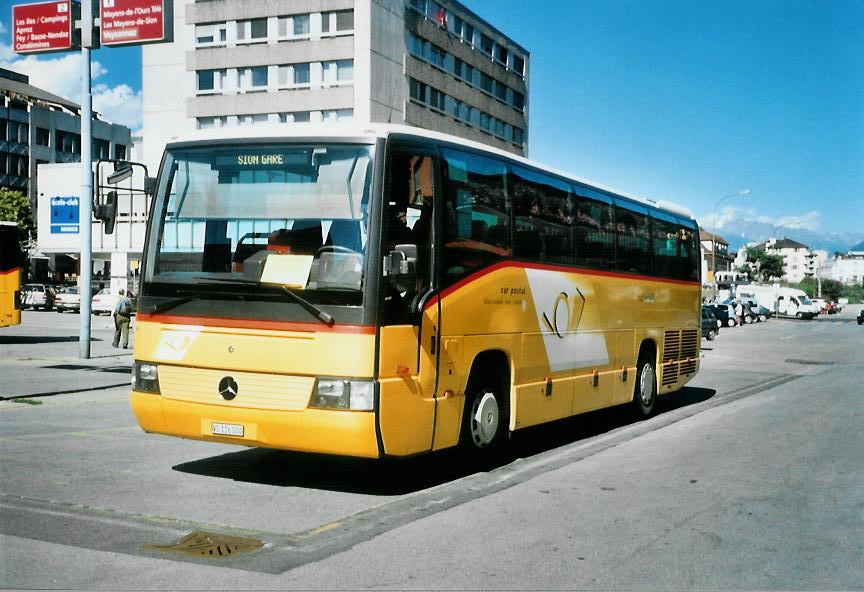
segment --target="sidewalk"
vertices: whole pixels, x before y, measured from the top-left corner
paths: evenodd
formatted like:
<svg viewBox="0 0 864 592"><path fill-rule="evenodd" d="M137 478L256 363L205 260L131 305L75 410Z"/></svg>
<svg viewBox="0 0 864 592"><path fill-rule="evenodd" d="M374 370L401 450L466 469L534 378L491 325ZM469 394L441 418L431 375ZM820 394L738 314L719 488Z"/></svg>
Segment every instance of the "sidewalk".
<svg viewBox="0 0 864 592"><path fill-rule="evenodd" d="M74 315L43 312L24 311L21 325L0 329L0 400L26 399L128 386L131 380L132 340L126 350L112 347L113 331L111 318L105 317L92 317L91 325L90 359L79 358L80 316Z"/></svg>

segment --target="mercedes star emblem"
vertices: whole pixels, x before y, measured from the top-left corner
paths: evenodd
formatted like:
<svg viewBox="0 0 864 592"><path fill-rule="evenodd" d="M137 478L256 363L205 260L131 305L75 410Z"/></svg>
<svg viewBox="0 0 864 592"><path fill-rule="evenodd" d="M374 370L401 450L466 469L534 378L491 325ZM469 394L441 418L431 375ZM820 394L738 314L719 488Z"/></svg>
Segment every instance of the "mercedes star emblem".
<svg viewBox="0 0 864 592"><path fill-rule="evenodd" d="M218 385L218 391L224 400L229 401L234 399L238 393L238 383L230 376L225 376L220 381Z"/></svg>

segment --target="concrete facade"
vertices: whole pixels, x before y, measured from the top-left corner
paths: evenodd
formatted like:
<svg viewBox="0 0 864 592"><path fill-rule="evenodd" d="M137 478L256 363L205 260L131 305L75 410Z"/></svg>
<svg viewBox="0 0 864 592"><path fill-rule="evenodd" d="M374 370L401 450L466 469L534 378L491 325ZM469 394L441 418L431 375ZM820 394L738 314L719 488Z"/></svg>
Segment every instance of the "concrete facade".
<svg viewBox="0 0 864 592"><path fill-rule="evenodd" d="M176 1L174 42L143 47L144 136L143 159L149 167L157 165L166 141L196 129L265 123L332 122L344 121L407 124L452 134L527 156L529 52L455 0L269 0L253 3L236 0Z"/></svg>

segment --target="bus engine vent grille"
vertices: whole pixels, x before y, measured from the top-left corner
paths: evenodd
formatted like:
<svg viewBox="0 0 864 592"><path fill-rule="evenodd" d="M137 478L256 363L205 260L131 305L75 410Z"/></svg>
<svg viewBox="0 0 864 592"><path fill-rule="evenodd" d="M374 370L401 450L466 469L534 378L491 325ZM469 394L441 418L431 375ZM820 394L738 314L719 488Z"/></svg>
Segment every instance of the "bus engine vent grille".
<svg viewBox="0 0 864 592"><path fill-rule="evenodd" d="M665 332L664 343L661 385L665 387L675 384L681 376L692 376L696 371L699 348L698 330L688 329L686 330L670 330Z"/></svg>
<svg viewBox="0 0 864 592"><path fill-rule="evenodd" d="M675 360L681 359L679 355L681 347L681 332L676 330L665 331L663 361L664 364Z"/></svg>

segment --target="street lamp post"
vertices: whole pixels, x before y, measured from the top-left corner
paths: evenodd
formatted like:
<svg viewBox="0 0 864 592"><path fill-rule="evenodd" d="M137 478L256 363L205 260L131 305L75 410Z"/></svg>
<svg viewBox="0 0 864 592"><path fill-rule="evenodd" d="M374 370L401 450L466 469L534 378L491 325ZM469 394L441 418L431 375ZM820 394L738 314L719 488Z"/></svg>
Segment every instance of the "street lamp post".
<svg viewBox="0 0 864 592"><path fill-rule="evenodd" d="M750 189L742 189L742 190L726 195L720 198L715 205L712 221L712 251L711 249L712 261L711 267L712 275L712 279L715 301L717 296L716 263L716 252L717 238L716 234L717 224L717 210L720 204L727 199L738 196L744 196L750 194Z"/></svg>

